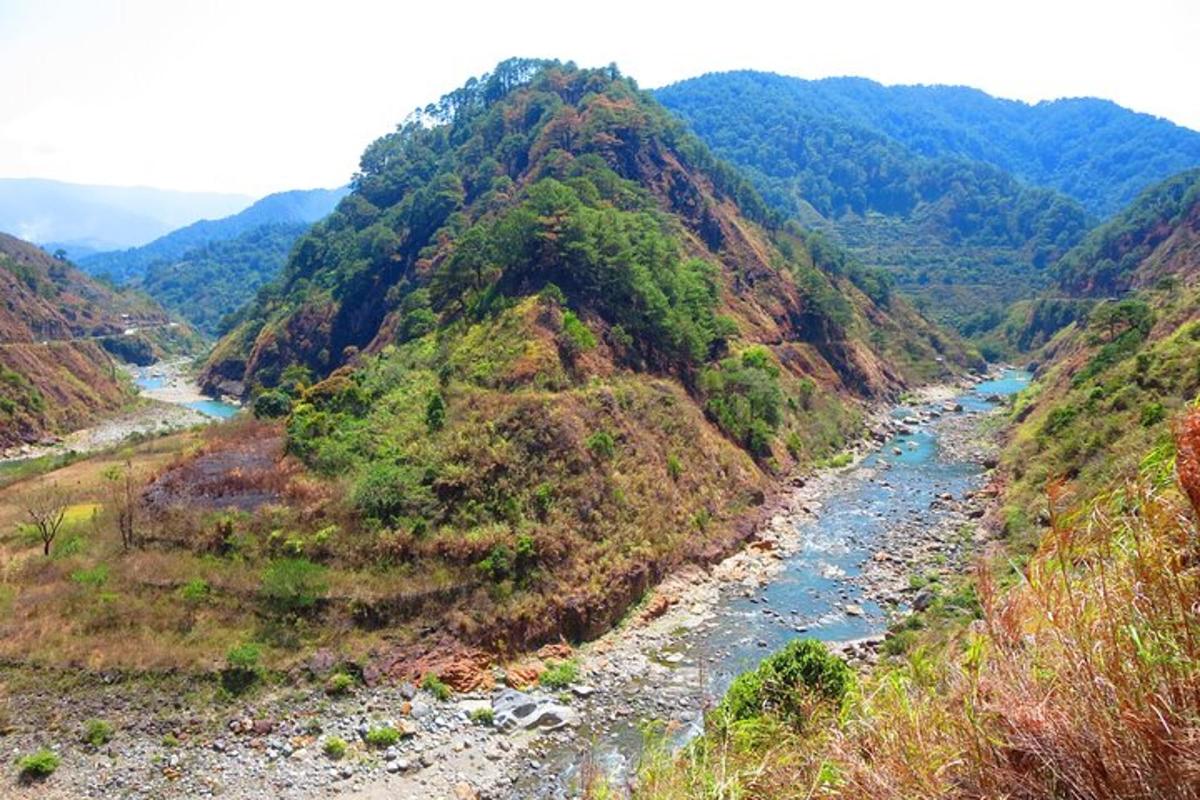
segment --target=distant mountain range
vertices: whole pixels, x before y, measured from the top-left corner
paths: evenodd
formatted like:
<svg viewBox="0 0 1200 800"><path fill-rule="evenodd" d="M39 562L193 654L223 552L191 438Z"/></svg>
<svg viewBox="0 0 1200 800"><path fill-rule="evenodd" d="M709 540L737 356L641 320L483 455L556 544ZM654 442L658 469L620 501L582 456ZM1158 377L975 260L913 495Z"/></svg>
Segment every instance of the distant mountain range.
<svg viewBox="0 0 1200 800"><path fill-rule="evenodd" d="M245 195L173 191L151 188L82 185L35 178L0 178L0 229L41 245L51 251L62 247L71 258L80 258L89 253L141 245L172 230L204 218L224 217L245 208L254 199Z"/></svg>
<svg viewBox="0 0 1200 800"><path fill-rule="evenodd" d="M91 274L108 276L121 283L142 276L153 263L180 260L190 250L215 242L231 240L265 225L307 226L327 215L349 190L345 187L337 189L320 189L287 191L268 195L235 214L218 219L204 219L173 231L142 246L118 251L91 254L78 259L78 264Z"/></svg>
<svg viewBox="0 0 1200 800"><path fill-rule="evenodd" d="M929 313L971 336L1001 321L1007 304L1037 295L1051 283L1050 267L1099 221L1127 205L1143 188L1200 163L1200 133L1097 99L1076 99L1030 104L995 98L973 88L943 86L885 86L859 77L812 81L748 71L706 75L657 90L656 98L685 121L719 155L743 170L771 205L813 228L827 232L866 265L883 267L896 276L899 285Z"/></svg>

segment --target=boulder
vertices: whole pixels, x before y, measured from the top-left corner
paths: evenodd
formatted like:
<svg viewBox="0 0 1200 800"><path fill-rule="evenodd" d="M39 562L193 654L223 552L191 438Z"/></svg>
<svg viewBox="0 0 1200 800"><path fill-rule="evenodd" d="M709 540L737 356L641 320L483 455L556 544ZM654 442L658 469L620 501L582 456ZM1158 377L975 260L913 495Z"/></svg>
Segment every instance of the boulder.
<svg viewBox="0 0 1200 800"><path fill-rule="evenodd" d="M499 730L533 729L556 730L565 726L578 724L578 716L574 710L551 700L508 688L492 701L495 725Z"/></svg>

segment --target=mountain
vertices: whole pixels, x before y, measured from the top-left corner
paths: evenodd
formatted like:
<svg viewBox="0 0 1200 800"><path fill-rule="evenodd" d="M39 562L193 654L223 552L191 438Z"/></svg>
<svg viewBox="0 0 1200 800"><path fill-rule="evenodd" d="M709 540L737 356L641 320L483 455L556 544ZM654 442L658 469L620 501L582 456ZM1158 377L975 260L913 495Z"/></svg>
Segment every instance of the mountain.
<svg viewBox="0 0 1200 800"><path fill-rule="evenodd" d="M707 75L667 87L656 94L672 111L699 104L729 107L740 93L750 108L758 109L757 95L769 95L785 115L797 110L813 116L836 119L852 127L874 132L925 158L963 158L991 164L1029 184L1054 189L1079 201L1095 216L1109 216L1129 204L1145 187L1200 163L1200 133L1152 116L1134 112L1109 101L1093 98L1062 99L1034 104L996 98L978 90L959 86L886 86L862 78L834 78L812 81L764 73L746 71Z"/></svg>
<svg viewBox="0 0 1200 800"><path fill-rule="evenodd" d="M115 366L114 357L144 363L154 359L166 345L186 343L187 329L175 327L160 307L142 296L118 292L98 283L66 262L53 258L34 245L0 233L0 448L36 441L46 435L66 432L84 426L132 401L135 394Z"/></svg>
<svg viewBox="0 0 1200 800"><path fill-rule="evenodd" d="M1034 296L1052 283L1047 267L1083 238L1096 216L1109 214L1150 183L1200 162L1200 134L1097 100L1065 100L1031 106L960 87L887 87L861 79L802 80L753 71L706 75L658 90L657 99L680 116L721 156L742 167L772 205L830 233L865 263L887 268L922 307L971 336L999 324L1009 303Z"/></svg>
<svg viewBox="0 0 1200 800"><path fill-rule="evenodd" d="M52 250L63 247L70 257L81 257L91 252L141 245L167 232L205 217L224 216L244 208L252 199L241 195L173 191L148 188L80 185L49 180L0 178L0 230L11 231L20 238L48 246Z"/></svg>
<svg viewBox="0 0 1200 800"><path fill-rule="evenodd" d="M233 215L217 219L203 219L162 236L145 245L120 251L97 253L79 258L79 265L92 274L109 276L119 282L126 282L142 276L152 264L194 260L205 256L188 252L214 243L231 240L265 226L284 226L295 229L301 229L327 215L347 192L348 188L287 191L268 195Z"/></svg>
<svg viewBox="0 0 1200 800"><path fill-rule="evenodd" d="M356 620L388 618L411 606L385 597L424 597L425 612L445 619L438 631L477 645L512 647L593 635L609 626L672 564L725 550L739 535L728 526L729 510L759 503L772 475L831 456L862 428L861 401L897 393L912 382L954 373L972 361L956 340L918 316L879 273L864 268L825 242L777 219L751 188L615 68L587 70L554 62L513 60L445 97L366 148L350 195L298 242L278 282L259 294L239 325L218 343L200 378L209 389L248 396L260 418L283 418L283 449L306 477L339 521L337 570L388 566Z"/></svg>
<svg viewBox="0 0 1200 800"><path fill-rule="evenodd" d="M280 223L261 224L229 239L217 240L194 247L173 258L149 263L140 275L132 278L127 285L144 292L207 335L215 336L225 332L226 320L254 298L258 290L277 277L297 239L310 227L308 223Z"/></svg>

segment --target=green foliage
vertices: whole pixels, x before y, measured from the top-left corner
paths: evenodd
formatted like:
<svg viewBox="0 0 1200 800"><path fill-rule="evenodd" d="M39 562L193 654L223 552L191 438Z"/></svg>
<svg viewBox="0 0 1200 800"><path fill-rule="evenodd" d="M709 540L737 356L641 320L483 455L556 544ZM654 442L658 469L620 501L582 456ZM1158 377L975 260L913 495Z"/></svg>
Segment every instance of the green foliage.
<svg viewBox="0 0 1200 800"><path fill-rule="evenodd" d="M452 695L451 689L435 674L431 672L425 675L421 683L421 688L430 693L436 699L440 701L448 701Z"/></svg>
<svg viewBox="0 0 1200 800"><path fill-rule="evenodd" d="M82 737L82 741L95 747L99 747L109 742L113 738L115 731L114 727L110 722L100 719L90 719L85 722Z"/></svg>
<svg viewBox="0 0 1200 800"><path fill-rule="evenodd" d="M723 431L746 447L756 456L765 457L770 454L770 443L782 418L783 396L778 384L779 369L771 359L767 349L760 347L752 347L743 352L740 358L723 359L716 368L708 368L702 373L700 384L706 398L705 409Z"/></svg>
<svg viewBox="0 0 1200 800"><path fill-rule="evenodd" d="M382 749L396 745L400 740L400 734L394 727L386 725L370 727L364 737L365 742L370 746L377 749Z"/></svg>
<svg viewBox="0 0 1200 800"><path fill-rule="evenodd" d="M221 674L221 684L223 689L232 695L238 695L244 693L260 679L262 671L260 666L261 650L257 645L248 642L236 646L228 651L226 659L226 665Z"/></svg>
<svg viewBox="0 0 1200 800"><path fill-rule="evenodd" d="M577 662L572 659L553 661L549 663L546 670L539 677L539 684L548 689L564 689L577 681L579 677L579 668Z"/></svg>
<svg viewBox="0 0 1200 800"><path fill-rule="evenodd" d="M608 432L603 430L593 432L586 440L585 444L590 451L597 457L603 459L611 459L615 454L615 441L612 435Z"/></svg>
<svg viewBox="0 0 1200 800"><path fill-rule="evenodd" d="M678 457L674 454L668 454L666 464L667 473L673 481L678 481L683 473L683 466Z"/></svg>
<svg viewBox="0 0 1200 800"><path fill-rule="evenodd" d="M52 751L47 749L43 749L18 759L18 771L23 780L30 781L43 779L54 773L61 763L60 757Z"/></svg>
<svg viewBox="0 0 1200 800"><path fill-rule="evenodd" d="M207 581L202 578L197 577L190 580L179 589L179 595L186 603L197 605L206 601L211 596L211 588Z"/></svg>
<svg viewBox="0 0 1200 800"><path fill-rule="evenodd" d="M326 756L334 760L339 760L343 758L347 752L348 746L347 742L343 739L337 736L327 736L323 742L322 749Z"/></svg>
<svg viewBox="0 0 1200 800"><path fill-rule="evenodd" d="M445 426L446 410L445 401L440 393L433 393L426 406L425 418L427 429L432 433L440 430Z"/></svg>
<svg viewBox="0 0 1200 800"><path fill-rule="evenodd" d="M354 677L345 672L340 671L333 674L327 681L325 688L327 694L335 696L341 696L349 694L353 689L355 682Z"/></svg>
<svg viewBox="0 0 1200 800"><path fill-rule="evenodd" d="M328 589L325 567L302 558L282 558L272 562L263 573L260 594L267 606L276 613L287 615L298 615L310 612Z"/></svg>
<svg viewBox="0 0 1200 800"><path fill-rule="evenodd" d="M854 684L854 673L843 660L828 652L822 643L809 639L796 639L763 661L756 670L740 675L734 680L717 710L718 718L730 722L752 719L768 713L798 728L803 727L806 720L805 709L808 700L815 697L837 705L841 703Z"/></svg>
<svg viewBox="0 0 1200 800"><path fill-rule="evenodd" d="M367 517L389 525L407 517L421 517L432 501L425 472L413 466L404 466L382 462L371 463L355 483L352 493L352 500L356 508Z"/></svg>
<svg viewBox="0 0 1200 800"><path fill-rule="evenodd" d="M489 727L494 724L494 713L492 708L488 707L479 707L470 712L470 719L474 724L482 726Z"/></svg>
<svg viewBox="0 0 1200 800"><path fill-rule="evenodd" d="M597 343L595 336L587 326L570 310L564 310L563 315L563 331L568 340L575 351L584 351L593 349Z"/></svg>
<svg viewBox="0 0 1200 800"><path fill-rule="evenodd" d="M1140 415L1140 424L1144 427L1151 427L1163 421L1166 417L1166 410L1161 402L1154 401L1146 404L1142 407Z"/></svg>
<svg viewBox="0 0 1200 800"><path fill-rule="evenodd" d="M284 417L290 413L292 405L292 398L285 392L279 389L265 391L255 398L253 406L253 415L259 419L274 419Z"/></svg>
<svg viewBox="0 0 1200 800"><path fill-rule="evenodd" d="M97 590L106 585L109 579L109 570L106 564L98 564L90 568L77 570L71 573L71 580L77 584L92 589Z"/></svg>

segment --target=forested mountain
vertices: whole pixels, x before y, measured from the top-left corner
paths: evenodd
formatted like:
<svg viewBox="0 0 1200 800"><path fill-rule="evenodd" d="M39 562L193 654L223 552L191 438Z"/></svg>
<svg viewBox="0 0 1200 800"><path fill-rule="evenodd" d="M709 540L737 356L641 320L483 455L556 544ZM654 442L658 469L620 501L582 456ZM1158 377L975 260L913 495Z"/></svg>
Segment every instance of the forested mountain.
<svg viewBox="0 0 1200 800"><path fill-rule="evenodd" d="M258 290L278 276L295 242L310 226L306 222L261 224L229 239L220 239L196 246L175 257L149 263L141 274L131 279L129 285L140 289L208 335L214 336L224 332L222 321L242 308L255 297Z"/></svg>
<svg viewBox="0 0 1200 800"><path fill-rule="evenodd" d="M66 262L53 258L36 246L0 233L0 448L37 440L48 433L60 433L80 427L134 399L132 390L115 369L114 357L146 363L161 353L164 345L184 343L190 334L186 329L173 327L161 307L138 295L114 291L98 283Z"/></svg>
<svg viewBox="0 0 1200 800"><path fill-rule="evenodd" d="M388 551L398 592L433 590L453 606L451 632L470 641L516 646L599 631L611 624L665 565L717 546L710 515L755 495L769 471L828 455L858 423L857 400L895 392L913 377L950 371L967 360L957 343L918 316L881 278L779 223L752 189L616 69L584 70L554 62L513 60L450 94L366 149L350 195L298 242L279 282L261 293L237 327L217 345L201 379L211 388L253 397L257 414L286 417L287 449L314 474L342 480L362 527L393 532L399 547ZM350 553L384 541L347 532L341 543Z"/></svg>
<svg viewBox="0 0 1200 800"><path fill-rule="evenodd" d="M811 81L765 73L745 71L708 75L678 83L657 93L663 104L698 123L703 105L730 109L733 130L740 128L737 116L759 117L764 97L779 110L767 117L784 124L800 115L837 119L851 128L872 132L891 140L915 154L930 158L960 158L992 164L1029 184L1054 189L1080 201L1093 216L1105 217L1123 208L1147 186L1200 163L1200 134L1162 119L1131 111L1109 101L1092 98L1065 99L1031 104L992 97L977 89L955 86L885 86L862 78L834 78Z"/></svg>
<svg viewBox="0 0 1200 800"><path fill-rule="evenodd" d="M92 252L141 245L165 233L203 218L225 216L244 208L252 199L241 195L174 191L136 187L91 186L49 180L0 178L0 229L53 250L62 247L72 259Z"/></svg>
<svg viewBox="0 0 1200 800"><path fill-rule="evenodd" d="M107 275L117 282L126 282L142 276L152 264L185 260L189 251L213 243L231 240L262 226L306 226L322 218L330 212L349 189L341 188L286 191L266 196L238 213L218 219L204 219L173 231L143 246L120 251L98 253L81 258L78 264L94 275Z"/></svg>
<svg viewBox="0 0 1200 800"><path fill-rule="evenodd" d="M1101 297L1121 293L1130 289L1147 287L1163 277L1176 279L1187 278L1200 266L1200 167L1177 175L1144 191L1131 206L1094 231L1056 265L1056 276L1061 289L1069 294Z"/></svg>
<svg viewBox="0 0 1200 800"><path fill-rule="evenodd" d="M772 205L832 234L865 263L887 268L925 308L970 335L989 329L1003 318L1005 305L1032 296L1051 283L1046 268L1081 239L1096 215L1109 213L1152 181L1200 162L1200 134L1099 101L1071 100L1030 106L959 87L886 87L861 79L804 80L754 72L707 75L659 90L656 97L685 120L719 154L743 168Z"/></svg>

